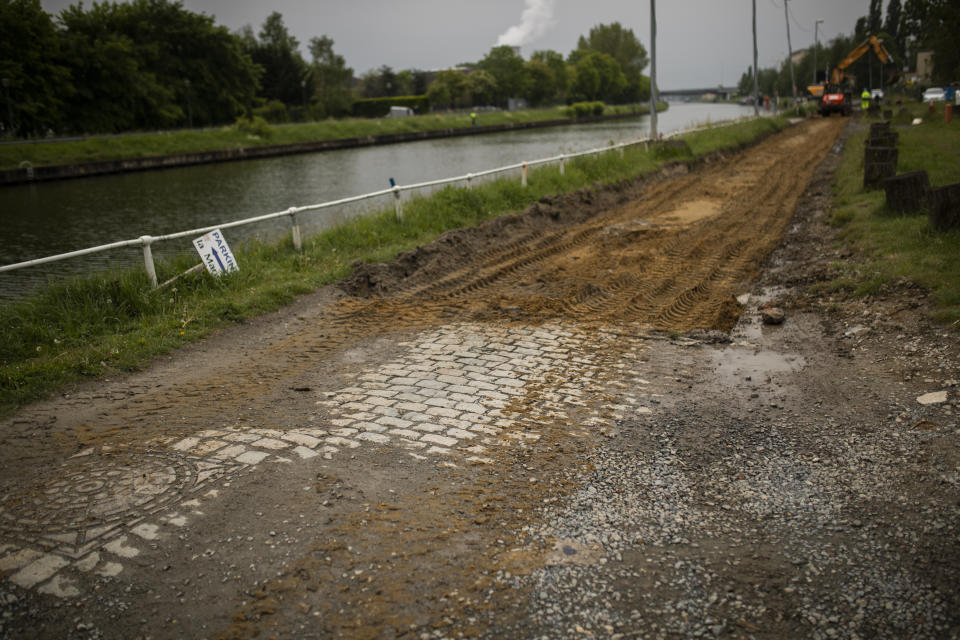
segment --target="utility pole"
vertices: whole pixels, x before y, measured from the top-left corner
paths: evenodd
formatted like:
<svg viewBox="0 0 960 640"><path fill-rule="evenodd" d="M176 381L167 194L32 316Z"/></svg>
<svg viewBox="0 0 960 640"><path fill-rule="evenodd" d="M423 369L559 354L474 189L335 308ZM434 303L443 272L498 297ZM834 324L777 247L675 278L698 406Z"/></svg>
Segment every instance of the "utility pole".
<svg viewBox="0 0 960 640"><path fill-rule="evenodd" d="M651 24L651 111L650 119L651 133L651 139L657 139L657 110L658 96L656 74L656 28L655 5L655 0L650 0Z"/></svg>
<svg viewBox="0 0 960 640"><path fill-rule="evenodd" d="M794 105L796 102L796 87L792 54L792 49L790 36L789 19L788 0L784 0L785 15L786 21L786 26L788 45L788 57L790 62L791 82L793 99Z"/></svg>
<svg viewBox="0 0 960 640"><path fill-rule="evenodd" d="M753 22L752 26L753 30L753 84L754 106L755 116L759 116L759 99L758 76L758 70L757 66L758 62L757 25L756 12L756 0L753 0L752 6L753 8Z"/></svg>
<svg viewBox="0 0 960 640"><path fill-rule="evenodd" d="M817 60L818 38L818 28L819 24L823 23L823 20L815 20L815 40L813 56L813 74L814 72L813 81L814 86L817 82Z"/></svg>

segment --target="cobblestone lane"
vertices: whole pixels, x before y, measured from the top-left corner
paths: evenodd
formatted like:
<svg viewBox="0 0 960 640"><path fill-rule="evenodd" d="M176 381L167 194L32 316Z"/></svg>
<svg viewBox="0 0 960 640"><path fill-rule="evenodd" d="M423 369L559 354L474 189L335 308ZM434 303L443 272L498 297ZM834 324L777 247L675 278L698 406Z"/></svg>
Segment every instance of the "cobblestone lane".
<svg viewBox="0 0 960 640"><path fill-rule="evenodd" d="M434 458L440 466L493 463L492 450L539 439L538 425L578 417L572 431L604 426L628 406L633 414L650 411L642 391L647 380L631 381L624 365L610 357L636 359L644 344L607 332L589 333L556 325L540 327L500 327L467 323L422 332L416 340L401 344L403 356L358 372L352 385L319 395L314 420L300 428L282 430L229 426L202 430L186 438L161 438L135 450L121 444L92 446L48 470L42 486L8 486L0 503L0 530L4 539L0 568L15 585L66 598L80 594L73 571L113 577L124 570L124 562L139 555L145 543L153 543L202 514L204 503L215 499L237 474L255 473L263 464L300 462L319 457L327 459L364 447L395 447L418 459ZM619 398L623 404L597 404L598 396L609 393L609 374L616 372L620 388L634 381L641 392Z"/></svg>

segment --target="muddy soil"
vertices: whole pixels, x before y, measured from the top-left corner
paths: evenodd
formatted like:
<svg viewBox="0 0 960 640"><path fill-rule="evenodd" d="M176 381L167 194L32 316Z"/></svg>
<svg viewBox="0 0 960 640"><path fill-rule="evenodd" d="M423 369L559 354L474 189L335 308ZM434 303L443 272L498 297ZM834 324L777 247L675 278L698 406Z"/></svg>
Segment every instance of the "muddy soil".
<svg viewBox="0 0 960 640"><path fill-rule="evenodd" d="M339 638L948 637L959 635L960 461L957 382L960 376L956 329L931 324L925 293L902 282L867 300L818 293L842 254L825 220L831 205L829 183L847 120L804 121L741 152L690 167L674 165L644 180L552 198L477 228L449 233L387 265L359 265L351 279L174 355L140 374L86 387L28 408L0 426L0 637L134 638L219 637ZM786 311L783 325L764 326L759 314L772 304Z"/></svg>

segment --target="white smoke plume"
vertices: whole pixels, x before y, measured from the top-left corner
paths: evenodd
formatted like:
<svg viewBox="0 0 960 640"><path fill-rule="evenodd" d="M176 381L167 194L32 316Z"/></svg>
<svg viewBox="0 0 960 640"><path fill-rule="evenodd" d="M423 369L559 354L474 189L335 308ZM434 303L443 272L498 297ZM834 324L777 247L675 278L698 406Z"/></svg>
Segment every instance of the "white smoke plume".
<svg viewBox="0 0 960 640"><path fill-rule="evenodd" d="M520 24L512 26L499 36L496 46L507 45L517 47L522 46L544 34L553 24L553 16L554 0L525 0L526 8L522 11Z"/></svg>

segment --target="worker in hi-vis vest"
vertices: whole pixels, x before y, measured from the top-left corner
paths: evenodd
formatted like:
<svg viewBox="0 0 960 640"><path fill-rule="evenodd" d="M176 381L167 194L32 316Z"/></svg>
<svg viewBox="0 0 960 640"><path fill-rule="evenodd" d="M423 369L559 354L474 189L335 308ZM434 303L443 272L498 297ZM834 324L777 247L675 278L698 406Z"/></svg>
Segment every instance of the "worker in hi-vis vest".
<svg viewBox="0 0 960 640"><path fill-rule="evenodd" d="M869 108L869 105L871 96L870 92L866 87L861 94L862 110L866 112Z"/></svg>

